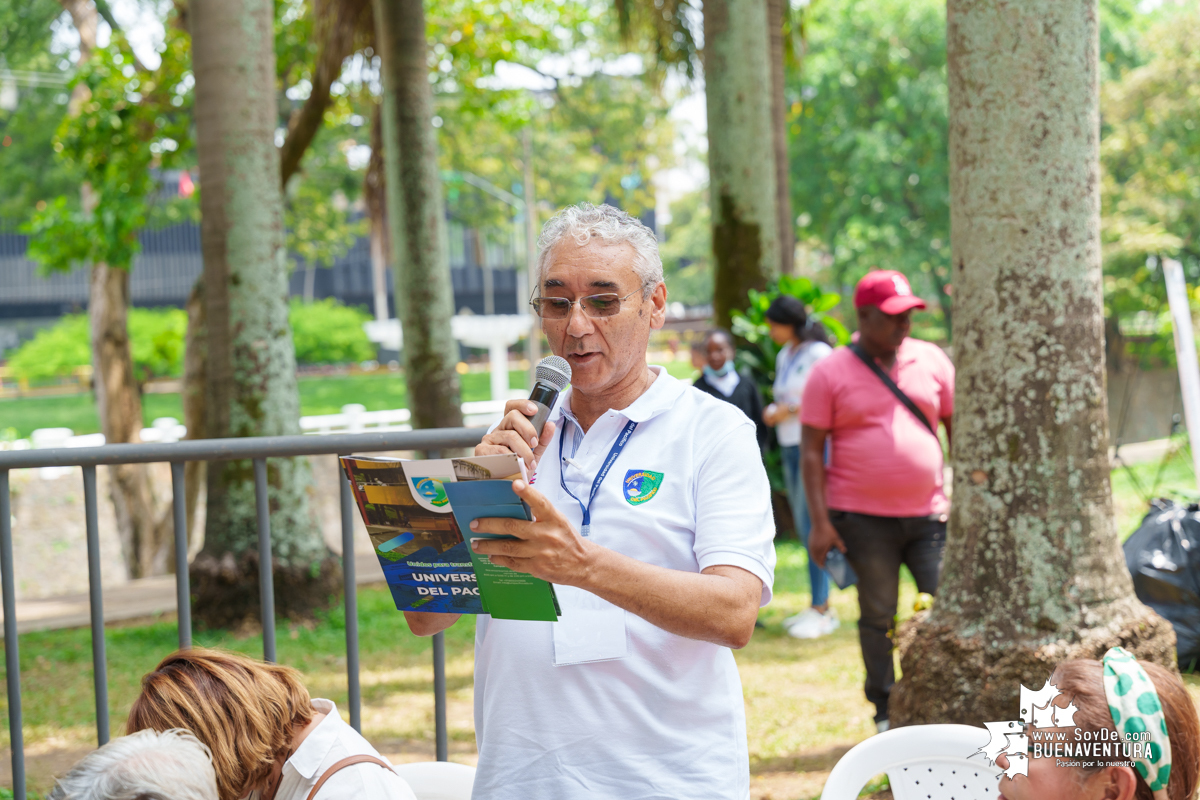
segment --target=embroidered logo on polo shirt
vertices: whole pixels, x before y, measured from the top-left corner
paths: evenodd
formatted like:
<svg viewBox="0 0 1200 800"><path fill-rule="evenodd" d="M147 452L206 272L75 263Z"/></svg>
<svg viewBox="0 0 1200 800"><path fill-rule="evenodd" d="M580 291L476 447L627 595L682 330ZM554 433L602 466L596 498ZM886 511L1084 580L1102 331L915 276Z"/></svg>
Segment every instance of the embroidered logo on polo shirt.
<svg viewBox="0 0 1200 800"><path fill-rule="evenodd" d="M447 505L449 501L442 483L439 479L424 477L417 477L413 479L413 484L419 494L429 500L432 505L439 507Z"/></svg>
<svg viewBox="0 0 1200 800"><path fill-rule="evenodd" d="M639 505L648 501L656 495L663 482L664 473L636 469L627 471L623 483L623 491L625 499L632 505Z"/></svg>

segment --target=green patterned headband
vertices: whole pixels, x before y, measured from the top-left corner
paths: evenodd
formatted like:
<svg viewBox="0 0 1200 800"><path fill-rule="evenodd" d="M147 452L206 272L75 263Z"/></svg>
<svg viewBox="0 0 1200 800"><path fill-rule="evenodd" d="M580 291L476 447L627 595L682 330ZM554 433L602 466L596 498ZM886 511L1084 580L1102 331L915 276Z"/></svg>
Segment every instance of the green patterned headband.
<svg viewBox="0 0 1200 800"><path fill-rule="evenodd" d="M1152 681L1133 655L1120 647L1113 647L1103 656L1103 681L1107 700L1114 725L1121 736L1130 742L1127 752L1136 769L1152 790L1155 800L1166 800L1171 767L1171 750L1163 708Z"/></svg>

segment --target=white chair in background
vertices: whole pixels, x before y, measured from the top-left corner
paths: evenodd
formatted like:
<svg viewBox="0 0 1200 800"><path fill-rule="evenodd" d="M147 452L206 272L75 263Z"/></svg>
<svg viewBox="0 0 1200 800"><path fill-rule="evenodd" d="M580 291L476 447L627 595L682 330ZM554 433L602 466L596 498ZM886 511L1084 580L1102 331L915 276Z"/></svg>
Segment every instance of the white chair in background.
<svg viewBox="0 0 1200 800"><path fill-rule="evenodd" d="M871 777L886 772L894 800L994 800L998 795L998 777L1003 770L988 765L982 755L970 756L990 741L987 729L955 724L934 724L893 729L861 742L844 755L834 767L823 789L821 800L854 800Z"/></svg>
<svg viewBox="0 0 1200 800"><path fill-rule="evenodd" d="M395 770L408 784L418 800L470 800L476 771L473 767L457 763L436 761L399 764L395 766Z"/></svg>

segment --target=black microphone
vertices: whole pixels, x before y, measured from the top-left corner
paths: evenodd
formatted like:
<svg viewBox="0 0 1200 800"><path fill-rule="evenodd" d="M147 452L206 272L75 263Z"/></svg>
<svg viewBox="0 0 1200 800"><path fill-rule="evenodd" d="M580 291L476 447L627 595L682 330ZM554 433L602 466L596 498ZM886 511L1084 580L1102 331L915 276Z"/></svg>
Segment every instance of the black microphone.
<svg viewBox="0 0 1200 800"><path fill-rule="evenodd" d="M535 376L535 383L529 399L537 405L538 409L531 419L536 435L540 438L542 430L560 391L566 388L571 379L571 367L566 360L558 356L551 355L541 360L536 367Z"/></svg>

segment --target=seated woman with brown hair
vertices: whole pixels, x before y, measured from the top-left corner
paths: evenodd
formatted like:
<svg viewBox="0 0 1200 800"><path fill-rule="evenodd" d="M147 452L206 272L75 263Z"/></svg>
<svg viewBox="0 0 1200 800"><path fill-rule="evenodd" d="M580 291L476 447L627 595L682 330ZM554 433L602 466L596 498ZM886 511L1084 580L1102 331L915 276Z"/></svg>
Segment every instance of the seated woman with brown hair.
<svg viewBox="0 0 1200 800"><path fill-rule="evenodd" d="M1200 777L1200 722L1194 702L1178 676L1156 664L1139 662L1123 648L1111 648L1101 661L1075 660L1059 664L1049 681L1061 692L1054 705L1068 709L1067 699L1077 708L1066 727L1029 729L1028 775L1000 778L1000 800L1192 800ZM1007 770L1008 757L1001 755L995 764Z"/></svg>
<svg viewBox="0 0 1200 800"><path fill-rule="evenodd" d="M220 800L239 800L255 793L260 800L416 800L407 784L362 736L342 720L331 700L311 699L296 670L227 652L196 648L171 654L142 679L142 692L133 705L126 731L186 729L211 750Z"/></svg>

